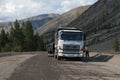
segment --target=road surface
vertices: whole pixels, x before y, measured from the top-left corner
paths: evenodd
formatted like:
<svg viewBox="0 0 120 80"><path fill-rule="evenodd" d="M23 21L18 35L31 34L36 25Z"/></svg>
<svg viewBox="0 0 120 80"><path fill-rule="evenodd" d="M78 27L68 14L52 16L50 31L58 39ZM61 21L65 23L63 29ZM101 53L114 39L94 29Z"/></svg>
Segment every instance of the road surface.
<svg viewBox="0 0 120 80"><path fill-rule="evenodd" d="M24 61L33 56L36 56L34 55L28 54L30 55L19 55L4 57L0 57L0 80L7 80L5 79L9 78L16 68L20 66L20 63L24 62Z"/></svg>
<svg viewBox="0 0 120 80"><path fill-rule="evenodd" d="M97 57L95 57L99 55L94 55L94 56L88 59L89 58L82 59L82 61L75 60L69 59L62 61L58 61L51 57L48 57L46 53L47 52L42 52L44 53L39 54L32 56L34 55L29 55L25 57L24 57L24 61L23 58L23 57L21 57L22 61L21 60L16 58L15 62L16 61L17 63L17 60L22 62L18 62L20 63L10 75L6 80L120 80L120 70L119 66L113 64L108 61L114 57L112 56L105 56L107 55ZM6 66L7 66L9 66L13 63L11 61L9 65L9 60ZM0 80L5 80L5 77L4 79L0 78ZM3 69L5 72L5 67L6 68L5 66ZM20 54L19 56L15 56L20 58ZM1 66L0 64L0 67L2 70ZM8 68L11 69L12 67ZM5 73L3 74L6 75ZM1 60L0 62L2 62ZM1 72L0 74L1 76ZM13 61L14 63L14 60Z"/></svg>

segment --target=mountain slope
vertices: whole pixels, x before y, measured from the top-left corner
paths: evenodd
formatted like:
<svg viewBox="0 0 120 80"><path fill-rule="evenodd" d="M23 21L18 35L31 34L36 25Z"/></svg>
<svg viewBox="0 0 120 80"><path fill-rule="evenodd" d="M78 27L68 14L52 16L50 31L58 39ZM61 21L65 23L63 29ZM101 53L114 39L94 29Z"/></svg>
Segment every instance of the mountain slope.
<svg viewBox="0 0 120 80"><path fill-rule="evenodd" d="M72 10L65 13L60 16L59 16L45 24L37 30L35 31L40 35L41 35L47 32L48 33L50 34L48 35L52 35L51 32L52 34L54 30L55 31L56 28L60 27L64 27L65 26L75 19L80 15L91 6L81 6L83 7L79 7L77 8Z"/></svg>
<svg viewBox="0 0 120 80"><path fill-rule="evenodd" d="M75 20L68 25L67 26L67 27L71 27L73 26L79 28L81 28L84 32L85 30L85 32L87 36L87 42L86 40L87 45L92 45L91 50L96 50L96 47L98 51L103 51L112 52L113 50L113 44L115 40L115 38L120 36L120 0L99 0L98 2L93 5L84 13Z"/></svg>
<svg viewBox="0 0 120 80"><path fill-rule="evenodd" d="M59 16L59 14L55 14L51 13L53 14L44 14L32 17L25 19L21 20L21 22L25 22L29 20L30 21L31 21L34 31L35 30L42 26L44 24L58 16Z"/></svg>
<svg viewBox="0 0 120 80"><path fill-rule="evenodd" d="M27 21L31 21L34 31L35 30L42 26L44 24L58 16L60 15L56 14L41 14L43 15L34 16L26 19L20 20L19 21L20 24L22 24L22 23ZM2 29L2 28L6 30L4 31L9 31L11 27L13 24L13 22L0 22L0 29Z"/></svg>
<svg viewBox="0 0 120 80"><path fill-rule="evenodd" d="M0 22L0 32L2 28L6 31L8 32L10 29L13 23L11 22Z"/></svg>

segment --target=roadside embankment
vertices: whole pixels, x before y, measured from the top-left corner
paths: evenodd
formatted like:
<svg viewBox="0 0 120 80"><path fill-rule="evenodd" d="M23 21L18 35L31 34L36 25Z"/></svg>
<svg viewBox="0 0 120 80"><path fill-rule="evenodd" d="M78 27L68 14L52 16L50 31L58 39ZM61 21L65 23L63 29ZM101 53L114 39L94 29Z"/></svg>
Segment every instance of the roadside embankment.
<svg viewBox="0 0 120 80"><path fill-rule="evenodd" d="M45 52L39 51L37 52L4 52L0 53L0 57L10 56L17 55L30 54L40 54L42 52L43 53Z"/></svg>

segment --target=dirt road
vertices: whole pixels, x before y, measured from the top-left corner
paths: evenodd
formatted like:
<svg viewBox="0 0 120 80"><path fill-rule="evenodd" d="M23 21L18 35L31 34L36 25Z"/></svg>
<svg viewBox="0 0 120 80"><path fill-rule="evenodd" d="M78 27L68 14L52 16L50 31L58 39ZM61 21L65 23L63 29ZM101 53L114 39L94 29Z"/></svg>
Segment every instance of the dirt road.
<svg viewBox="0 0 120 80"><path fill-rule="evenodd" d="M48 57L46 53L42 53L44 54L37 55L30 57L28 57L26 61L23 62L19 65L17 67L10 77L7 80L120 80L120 69L118 65L115 65L114 61L115 60L111 59L115 57L112 55L103 55L99 56L98 54L90 56L92 57L90 58L85 58L80 61L69 59L62 61L58 61L51 57ZM0 80L6 80L4 79L0 78ZM10 66L10 64L9 64L6 66ZM10 67L8 71L12 68ZM6 75L5 72L4 75ZM17 61L16 59L15 61ZM0 66L1 68L1 64ZM0 74L1 76L1 72ZM14 63L14 60L13 61ZM3 69L4 71L4 68Z"/></svg>
<svg viewBox="0 0 120 80"><path fill-rule="evenodd" d="M13 72L14 72L15 68L16 68L20 65L19 64L23 62L29 58L33 56L35 56L30 54L28 55L19 55L4 57L0 57L0 80L5 80L10 77Z"/></svg>

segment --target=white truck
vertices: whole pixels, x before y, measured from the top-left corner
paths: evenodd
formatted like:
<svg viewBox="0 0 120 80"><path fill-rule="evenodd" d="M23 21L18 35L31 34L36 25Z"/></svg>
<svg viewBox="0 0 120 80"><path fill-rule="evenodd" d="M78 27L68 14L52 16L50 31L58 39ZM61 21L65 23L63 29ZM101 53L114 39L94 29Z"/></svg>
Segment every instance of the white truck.
<svg viewBox="0 0 120 80"><path fill-rule="evenodd" d="M82 58L84 54L83 55L84 40L84 36L83 31L79 30L81 29L71 28L60 28L56 31L55 38L55 50L54 57L58 59L59 60L62 58L67 58L65 57L70 58Z"/></svg>

